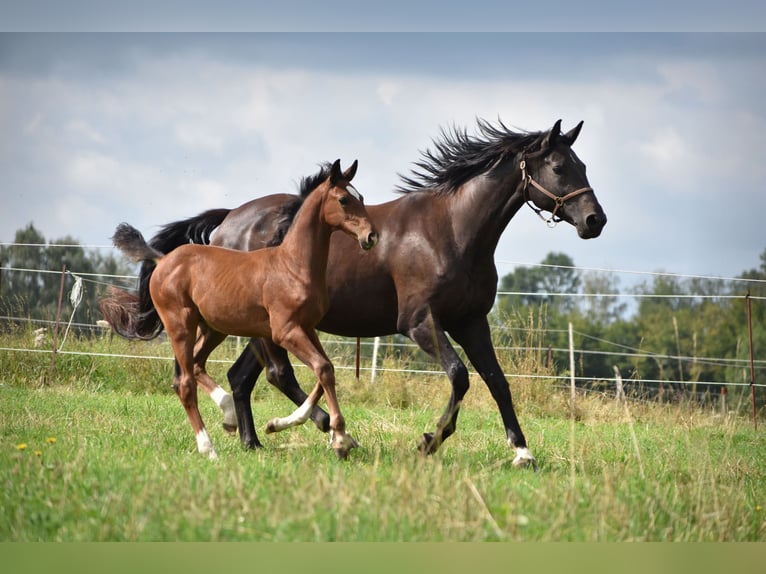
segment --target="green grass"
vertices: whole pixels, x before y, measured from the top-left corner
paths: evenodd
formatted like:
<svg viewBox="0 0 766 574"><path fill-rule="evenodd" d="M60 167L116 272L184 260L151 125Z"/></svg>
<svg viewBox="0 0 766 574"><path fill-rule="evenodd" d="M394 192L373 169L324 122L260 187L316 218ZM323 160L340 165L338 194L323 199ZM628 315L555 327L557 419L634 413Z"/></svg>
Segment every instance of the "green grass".
<svg viewBox="0 0 766 574"><path fill-rule="evenodd" d="M749 421L683 406L629 403L627 407L597 396L579 399L576 421L569 416L568 397L541 381L512 383L518 413L540 470L514 470L497 409L482 382L475 377L460 416L458 431L434 457L422 458L415 449L419 435L434 426L446 401L449 386L443 377L414 378L390 373L373 386L356 382L348 371L338 371L340 400L351 434L361 443L346 462L337 460L323 435L311 424L270 436L260 430L271 416L287 414L293 406L266 384L257 386L253 406L264 449L249 453L220 428L221 414L202 393L200 405L220 458L214 462L200 456L183 409L169 387L171 366L163 361L59 355L55 379L42 386L50 365L50 354L33 355L0 351L3 372L0 390L0 541L762 541L766 535L766 442L763 430L754 431ZM73 343L96 353L114 351L153 355L167 353L163 345L132 345L117 340ZM215 365L214 376L225 385L225 365ZM297 372L308 387L307 370Z"/></svg>

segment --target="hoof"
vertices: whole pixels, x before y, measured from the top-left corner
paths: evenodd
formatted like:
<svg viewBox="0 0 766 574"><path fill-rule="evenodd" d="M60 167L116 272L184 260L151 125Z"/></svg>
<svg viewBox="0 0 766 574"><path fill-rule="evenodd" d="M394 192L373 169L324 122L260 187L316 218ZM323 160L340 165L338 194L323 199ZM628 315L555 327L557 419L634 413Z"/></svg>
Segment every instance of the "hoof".
<svg viewBox="0 0 766 574"><path fill-rule="evenodd" d="M330 444L339 459L346 460L350 451L353 449L358 447L358 443L351 435L347 434L337 435L331 431L331 439Z"/></svg>
<svg viewBox="0 0 766 574"><path fill-rule="evenodd" d="M276 419L271 419L266 425L265 430L266 434L270 434L274 433L278 431L276 423Z"/></svg>
<svg viewBox="0 0 766 574"><path fill-rule="evenodd" d="M235 424L228 424L224 422L222 426L223 426L224 431L225 431L229 434L235 434L237 431L237 425Z"/></svg>
<svg viewBox="0 0 766 574"><path fill-rule="evenodd" d="M435 454L438 450L441 442L436 439L432 433L423 433L421 441L418 447L419 452L424 455L430 455Z"/></svg>
<svg viewBox="0 0 766 574"><path fill-rule="evenodd" d="M512 462L512 466L516 468L532 468L532 470L537 471L537 462L534 456L525 448L518 448L516 456Z"/></svg>

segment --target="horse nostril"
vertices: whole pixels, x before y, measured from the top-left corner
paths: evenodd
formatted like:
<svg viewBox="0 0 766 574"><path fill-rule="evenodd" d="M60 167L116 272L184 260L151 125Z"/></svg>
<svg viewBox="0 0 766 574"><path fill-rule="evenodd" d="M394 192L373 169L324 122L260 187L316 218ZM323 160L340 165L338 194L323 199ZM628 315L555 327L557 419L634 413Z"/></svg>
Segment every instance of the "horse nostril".
<svg viewBox="0 0 766 574"><path fill-rule="evenodd" d="M605 225L606 221L606 217L601 214L594 213L586 216L586 226L590 229L599 229Z"/></svg>

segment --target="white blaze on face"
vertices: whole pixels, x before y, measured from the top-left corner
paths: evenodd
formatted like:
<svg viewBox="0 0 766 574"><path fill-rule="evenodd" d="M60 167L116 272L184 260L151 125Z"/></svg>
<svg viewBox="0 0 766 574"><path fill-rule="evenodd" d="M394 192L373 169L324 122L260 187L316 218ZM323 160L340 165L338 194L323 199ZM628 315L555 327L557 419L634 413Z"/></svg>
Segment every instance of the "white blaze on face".
<svg viewBox="0 0 766 574"><path fill-rule="evenodd" d="M352 185L348 184L346 188L347 191L354 197L361 202L363 202L363 198L356 188Z"/></svg>

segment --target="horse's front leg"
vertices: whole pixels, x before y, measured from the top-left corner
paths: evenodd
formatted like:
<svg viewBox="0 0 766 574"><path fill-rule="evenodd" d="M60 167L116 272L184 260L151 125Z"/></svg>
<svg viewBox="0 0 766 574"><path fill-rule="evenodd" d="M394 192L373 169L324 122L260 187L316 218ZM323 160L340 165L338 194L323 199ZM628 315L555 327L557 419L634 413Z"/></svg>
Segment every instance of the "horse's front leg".
<svg viewBox="0 0 766 574"><path fill-rule="evenodd" d="M304 403L290 415L286 417L273 419L267 424L266 433L274 432L306 422L323 394L327 395L328 408L330 417L331 446L335 451L339 458L346 459L350 450L359 445L345 430L345 420L340 410L335 388L334 368L325 353L315 331L306 331L301 328L297 327L284 334L275 337L274 342L293 354L312 369L317 378L317 383Z"/></svg>
<svg viewBox="0 0 766 574"><path fill-rule="evenodd" d="M423 454L432 454L436 452L444 441L456 430L459 411L462 401L469 388L468 372L466 367L459 357L450 343L443 329L434 320L430 313L424 319L407 330L409 337L424 351L433 359L439 362L449 377L452 389L448 404L437 425L436 430L432 433L424 433L418 448Z"/></svg>
<svg viewBox="0 0 766 574"><path fill-rule="evenodd" d="M487 385L499 409L505 427L508 444L516 450L516 455L512 463L514 467L524 467L537 468L537 461L529 450L514 408L509 384L499 364L491 339L489 325L484 315L474 321L466 322L457 330L453 329L449 332L464 349L468 358Z"/></svg>

